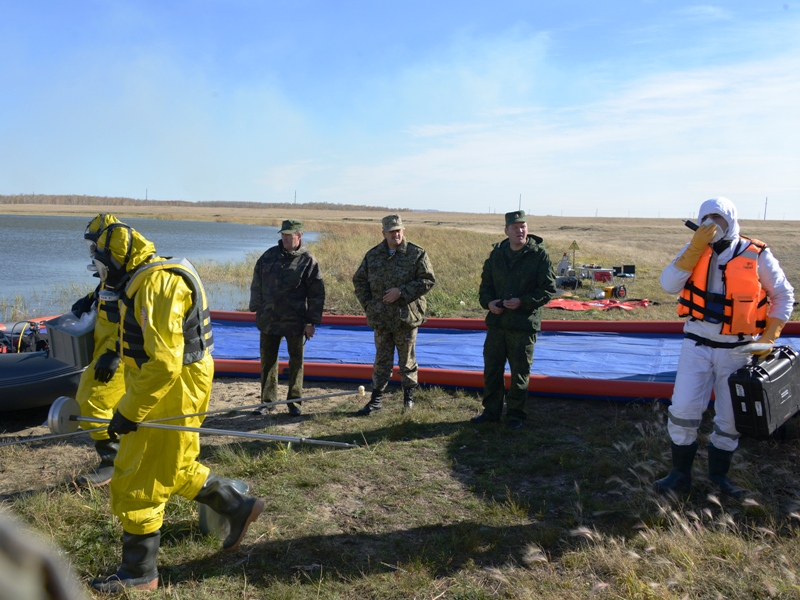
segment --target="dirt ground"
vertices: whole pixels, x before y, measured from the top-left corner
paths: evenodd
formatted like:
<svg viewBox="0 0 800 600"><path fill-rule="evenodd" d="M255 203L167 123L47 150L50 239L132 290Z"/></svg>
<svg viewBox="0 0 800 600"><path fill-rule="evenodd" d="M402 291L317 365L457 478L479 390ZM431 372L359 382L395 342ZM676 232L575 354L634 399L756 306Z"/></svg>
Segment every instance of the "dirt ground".
<svg viewBox="0 0 800 600"><path fill-rule="evenodd" d="M303 395L308 398L351 390L353 394L307 401L302 408L304 414L299 417L290 417L284 404L276 406L268 416L254 416L251 409L242 408L260 403L260 382L253 378L215 378L209 410L226 410L226 412L208 415L202 427L209 428L261 433L265 427L279 427L279 432L272 434L293 437L302 437L302 424L309 414L325 412L342 403L351 403L355 409L363 401L357 394L357 384L333 383L325 382L323 388L307 382ZM90 436L83 434L65 438L40 441L0 447L0 502L16 495L49 488L70 482L96 465L97 459ZM0 413L0 443L52 434L47 426L49 410L45 409ZM229 443L235 438L224 436L202 435L201 445ZM280 384L279 399L286 397L286 387Z"/></svg>

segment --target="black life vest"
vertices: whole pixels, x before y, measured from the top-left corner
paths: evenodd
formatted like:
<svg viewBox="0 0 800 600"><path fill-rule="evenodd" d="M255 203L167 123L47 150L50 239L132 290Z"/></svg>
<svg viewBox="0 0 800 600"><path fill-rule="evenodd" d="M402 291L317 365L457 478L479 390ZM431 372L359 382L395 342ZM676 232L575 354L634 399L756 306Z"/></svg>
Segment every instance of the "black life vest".
<svg viewBox="0 0 800 600"><path fill-rule="evenodd" d="M166 270L182 277L188 284L192 292L192 306L184 317L183 325L184 347L183 364L187 365L201 360L207 352L213 351L213 339L210 312L205 292L199 277L193 266L186 259L177 260L167 259L149 263L136 270L127 284L121 298L124 308L122 316L121 346L123 361L127 363L132 361L140 368L150 358L145 351L143 330L136 319L134 307L134 297L148 274L160 270Z"/></svg>

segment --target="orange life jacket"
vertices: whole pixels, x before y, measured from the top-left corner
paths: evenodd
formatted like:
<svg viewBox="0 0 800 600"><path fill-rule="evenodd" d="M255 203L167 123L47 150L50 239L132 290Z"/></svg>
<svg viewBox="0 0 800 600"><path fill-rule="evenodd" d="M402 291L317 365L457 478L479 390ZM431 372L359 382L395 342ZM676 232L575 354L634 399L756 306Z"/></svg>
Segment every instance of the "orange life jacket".
<svg viewBox="0 0 800 600"><path fill-rule="evenodd" d="M678 316L722 323L721 334L750 335L763 333L765 327L769 303L765 290L761 286L758 274L758 257L767 245L756 239L740 238L749 242L748 246L736 255L725 265L721 265L724 293L717 294L707 291L712 249L708 246L704 251L681 292L678 305ZM722 312L713 307L722 307Z"/></svg>

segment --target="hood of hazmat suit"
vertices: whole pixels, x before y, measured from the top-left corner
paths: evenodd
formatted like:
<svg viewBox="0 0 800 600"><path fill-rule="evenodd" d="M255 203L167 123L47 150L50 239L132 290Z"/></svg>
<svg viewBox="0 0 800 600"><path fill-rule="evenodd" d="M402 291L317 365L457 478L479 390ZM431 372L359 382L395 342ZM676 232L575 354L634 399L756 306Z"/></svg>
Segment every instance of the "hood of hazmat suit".
<svg viewBox="0 0 800 600"><path fill-rule="evenodd" d="M711 241L714 243L722 239L734 241L739 237L740 230L737 215L737 210L735 206L729 199L722 197L707 200L701 204L698 214L698 223L702 223L708 215L716 214L722 216L727 223L727 227L716 237Z"/></svg>

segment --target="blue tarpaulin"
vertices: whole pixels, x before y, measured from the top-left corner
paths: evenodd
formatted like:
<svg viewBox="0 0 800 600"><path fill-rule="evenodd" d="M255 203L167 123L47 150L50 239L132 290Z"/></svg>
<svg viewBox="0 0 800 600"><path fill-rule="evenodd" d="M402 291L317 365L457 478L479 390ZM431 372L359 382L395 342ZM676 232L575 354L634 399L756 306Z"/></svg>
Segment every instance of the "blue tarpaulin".
<svg viewBox="0 0 800 600"><path fill-rule="evenodd" d="M670 383L674 381L682 335L579 332L540 332L535 347L531 374L561 377ZM423 328L418 329L417 360L420 367L447 370L483 371L482 353L485 331ZM375 353L372 330L367 327L319 325L315 336L305 344L305 362L372 365ZM215 348L213 355L216 359L259 360L259 332L253 323L213 320ZM781 338L780 342L800 350L800 338ZM280 360L288 360L284 341L280 351Z"/></svg>

